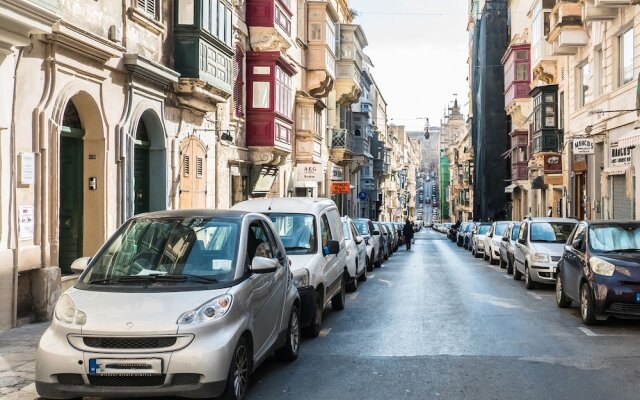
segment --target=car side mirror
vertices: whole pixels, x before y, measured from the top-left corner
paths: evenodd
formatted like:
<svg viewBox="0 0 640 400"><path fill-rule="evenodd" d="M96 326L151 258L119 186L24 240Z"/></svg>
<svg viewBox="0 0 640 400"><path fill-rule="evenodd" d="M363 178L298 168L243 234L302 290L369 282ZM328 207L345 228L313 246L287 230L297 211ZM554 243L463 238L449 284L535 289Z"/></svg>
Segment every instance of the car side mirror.
<svg viewBox="0 0 640 400"><path fill-rule="evenodd" d="M79 274L83 272L87 267L91 259L91 257L84 257L77 259L72 263L70 268L74 273Z"/></svg>
<svg viewBox="0 0 640 400"><path fill-rule="evenodd" d="M502 236L502 241L505 242L509 242L509 238L505 236L503 238Z"/></svg>
<svg viewBox="0 0 640 400"><path fill-rule="evenodd" d="M524 238L519 238L517 242L524 245L525 243L526 245L526 242Z"/></svg>
<svg viewBox="0 0 640 400"><path fill-rule="evenodd" d="M277 271L278 264L276 260L257 256L253 258L253 260L250 269L252 273L259 274L271 273Z"/></svg>
<svg viewBox="0 0 640 400"><path fill-rule="evenodd" d="M323 250L323 252L325 256L330 255L335 255L339 254L340 248L339 242L334 240L328 240L327 244Z"/></svg>
<svg viewBox="0 0 640 400"><path fill-rule="evenodd" d="M376 230L375 230L371 233L374 235L380 235L380 231Z"/></svg>
<svg viewBox="0 0 640 400"><path fill-rule="evenodd" d="M356 236L354 240L356 244L361 244L363 241L364 240L362 236Z"/></svg>

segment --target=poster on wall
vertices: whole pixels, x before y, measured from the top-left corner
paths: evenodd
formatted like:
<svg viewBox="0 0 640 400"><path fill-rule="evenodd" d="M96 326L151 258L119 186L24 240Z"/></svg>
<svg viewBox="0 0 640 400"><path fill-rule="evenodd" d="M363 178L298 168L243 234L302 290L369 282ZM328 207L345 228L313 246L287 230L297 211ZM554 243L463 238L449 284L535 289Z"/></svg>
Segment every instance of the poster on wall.
<svg viewBox="0 0 640 400"><path fill-rule="evenodd" d="M34 236L34 208L31 206L19 206L19 240L32 240Z"/></svg>

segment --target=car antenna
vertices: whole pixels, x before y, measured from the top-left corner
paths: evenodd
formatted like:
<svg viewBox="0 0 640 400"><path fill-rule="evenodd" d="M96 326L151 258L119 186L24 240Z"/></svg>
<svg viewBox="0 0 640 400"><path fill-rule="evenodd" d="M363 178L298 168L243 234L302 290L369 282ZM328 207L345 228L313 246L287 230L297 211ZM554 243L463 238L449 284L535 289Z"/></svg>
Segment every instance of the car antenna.
<svg viewBox="0 0 640 400"><path fill-rule="evenodd" d="M268 211L271 211L271 207L272 205L273 199L271 199L269 204Z"/></svg>

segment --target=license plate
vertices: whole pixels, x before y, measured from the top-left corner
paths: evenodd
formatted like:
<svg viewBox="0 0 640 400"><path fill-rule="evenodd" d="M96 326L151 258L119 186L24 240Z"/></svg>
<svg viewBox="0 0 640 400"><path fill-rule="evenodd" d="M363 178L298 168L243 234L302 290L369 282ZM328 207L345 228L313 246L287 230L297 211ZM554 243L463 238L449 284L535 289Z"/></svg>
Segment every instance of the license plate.
<svg viewBox="0 0 640 400"><path fill-rule="evenodd" d="M117 375L121 374L134 375L138 374L153 375L158 375L162 374L162 359L89 359L89 375Z"/></svg>

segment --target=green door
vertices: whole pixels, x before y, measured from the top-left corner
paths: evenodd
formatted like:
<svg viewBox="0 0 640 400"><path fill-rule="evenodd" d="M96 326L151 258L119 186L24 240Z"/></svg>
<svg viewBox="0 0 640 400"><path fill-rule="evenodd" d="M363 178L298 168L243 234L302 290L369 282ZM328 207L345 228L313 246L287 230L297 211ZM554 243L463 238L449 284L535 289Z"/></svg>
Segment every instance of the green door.
<svg viewBox="0 0 640 400"><path fill-rule="evenodd" d="M149 206L149 145L145 143L143 144L136 144L134 151L134 214L138 214L148 212L150 211Z"/></svg>
<svg viewBox="0 0 640 400"><path fill-rule="evenodd" d="M70 267L73 261L82 256L83 206L83 143L82 138L61 136L60 141L60 178L59 245L59 265L63 273L71 273Z"/></svg>

